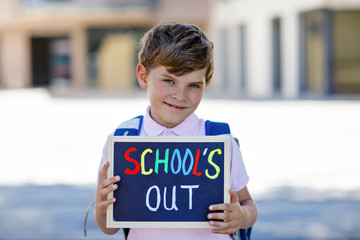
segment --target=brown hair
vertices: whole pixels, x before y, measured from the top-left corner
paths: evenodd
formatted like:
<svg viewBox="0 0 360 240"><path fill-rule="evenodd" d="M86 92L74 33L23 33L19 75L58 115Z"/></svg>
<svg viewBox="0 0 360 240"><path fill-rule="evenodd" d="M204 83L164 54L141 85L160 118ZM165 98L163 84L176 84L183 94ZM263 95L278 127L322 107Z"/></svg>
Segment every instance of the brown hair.
<svg viewBox="0 0 360 240"><path fill-rule="evenodd" d="M139 63L144 65L148 73L154 68L161 65L167 68L170 73L180 76L190 72L206 68L206 83L209 83L212 77L214 68L213 57L213 51L214 45L205 35L200 28L194 25L175 23L177 22L162 22L151 29L142 37L142 46L138 56L139 60Z"/></svg>

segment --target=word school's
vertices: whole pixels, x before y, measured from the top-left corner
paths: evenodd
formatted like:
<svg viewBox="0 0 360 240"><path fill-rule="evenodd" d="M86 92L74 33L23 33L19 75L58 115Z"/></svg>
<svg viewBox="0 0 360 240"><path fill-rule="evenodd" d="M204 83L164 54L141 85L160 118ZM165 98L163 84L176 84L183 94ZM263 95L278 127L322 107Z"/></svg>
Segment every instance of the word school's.
<svg viewBox="0 0 360 240"><path fill-rule="evenodd" d="M125 174L134 175L139 173L141 168L141 174L146 175L151 175L154 171L157 175L159 172L159 165L164 163L164 172L169 174L169 161L170 149L166 148L163 159L160 159L160 150L156 148L155 159L154 158L153 150L149 148L145 149L141 154L141 158L140 161L130 157L130 152L136 152L137 150L134 146L125 152L124 158L128 161L134 163L134 169L130 170L128 167L124 172ZM199 176L203 173L197 171L200 155L200 149L197 148L195 158L193 152L187 147L185 151L182 158L181 155L180 150L176 148L173 151L171 155L170 165L171 173L175 174L179 174L182 169L183 176L190 174L191 170L193 175ZM219 166L213 162L213 157L215 153L222 155L222 151L219 149L213 149L209 154L207 160L210 165L214 168L215 172L212 176L207 168L205 171L205 175L210 179L215 179L219 176L220 170ZM145 161L148 160L155 163L154 164L155 171L151 168L147 170L145 168ZM203 155L207 154L207 148L203 151ZM187 165L187 161L191 161L188 163ZM186 165L188 166L186 170Z"/></svg>

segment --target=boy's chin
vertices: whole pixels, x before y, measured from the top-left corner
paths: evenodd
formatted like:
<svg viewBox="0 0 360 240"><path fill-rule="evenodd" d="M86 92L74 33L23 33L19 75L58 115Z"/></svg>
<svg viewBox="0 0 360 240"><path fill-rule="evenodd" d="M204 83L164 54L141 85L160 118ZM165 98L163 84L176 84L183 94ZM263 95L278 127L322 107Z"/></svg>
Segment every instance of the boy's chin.
<svg viewBox="0 0 360 240"><path fill-rule="evenodd" d="M165 127L169 128L173 128L180 124L181 123L186 119L184 118L185 119L180 118L182 119L170 119L167 121L165 120L162 125Z"/></svg>

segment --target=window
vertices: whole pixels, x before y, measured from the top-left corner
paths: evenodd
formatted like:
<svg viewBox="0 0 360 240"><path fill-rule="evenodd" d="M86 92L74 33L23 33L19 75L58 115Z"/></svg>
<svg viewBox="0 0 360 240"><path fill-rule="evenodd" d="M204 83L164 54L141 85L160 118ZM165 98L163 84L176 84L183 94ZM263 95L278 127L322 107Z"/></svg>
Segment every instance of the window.
<svg viewBox="0 0 360 240"><path fill-rule="evenodd" d="M273 62L272 60L273 66L272 65L273 73L273 77L272 75L273 81L273 90L275 94L279 94L281 91L281 80L282 82L281 73L281 67L282 63L281 54L281 19L279 18L274 18L272 22L272 52L273 50L272 54Z"/></svg>
<svg viewBox="0 0 360 240"><path fill-rule="evenodd" d="M247 40L246 31L246 27L245 25L241 25L239 30L240 38L240 86L242 91L245 92L247 87L247 50L246 52L247 47L247 43L246 38Z"/></svg>

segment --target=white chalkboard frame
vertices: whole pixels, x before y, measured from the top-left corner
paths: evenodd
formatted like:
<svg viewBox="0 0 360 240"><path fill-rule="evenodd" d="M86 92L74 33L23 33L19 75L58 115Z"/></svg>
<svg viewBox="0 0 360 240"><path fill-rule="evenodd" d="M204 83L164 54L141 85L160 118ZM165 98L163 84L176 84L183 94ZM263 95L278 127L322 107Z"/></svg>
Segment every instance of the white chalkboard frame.
<svg viewBox="0 0 360 240"><path fill-rule="evenodd" d="M230 196L229 192L230 188L230 169L231 147L231 140L229 134L224 135L210 136L158 136L154 137L144 136L108 136L108 160L110 164L107 175L109 177L114 177L114 146L115 142L192 142L224 142L224 194L223 192L224 199L223 203L230 203ZM158 221L150 222L152 221L115 221L113 217L113 203L107 208L106 228L212 228L207 221L192 221L188 222L184 221L166 221L162 222ZM112 192L108 194L108 199L114 198Z"/></svg>

